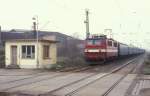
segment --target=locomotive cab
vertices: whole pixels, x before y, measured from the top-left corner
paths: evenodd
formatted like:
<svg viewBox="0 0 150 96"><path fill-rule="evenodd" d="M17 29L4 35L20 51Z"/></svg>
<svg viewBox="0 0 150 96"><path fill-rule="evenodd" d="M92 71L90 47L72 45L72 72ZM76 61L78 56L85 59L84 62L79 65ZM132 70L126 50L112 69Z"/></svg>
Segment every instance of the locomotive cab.
<svg viewBox="0 0 150 96"><path fill-rule="evenodd" d="M117 58L118 54L118 42L110 38L107 38L106 35L101 35L99 36L95 35L97 36L93 36L86 39L84 54L85 54L85 59L88 61L105 61L111 59L109 60L116 58Z"/></svg>
<svg viewBox="0 0 150 96"><path fill-rule="evenodd" d="M106 35L102 35L98 36L99 35L92 35L94 36L90 36L90 37L86 39L85 46L84 55L85 53L85 59L88 61L98 61L106 59L105 58L105 52L104 52L106 48L106 39L107 39Z"/></svg>

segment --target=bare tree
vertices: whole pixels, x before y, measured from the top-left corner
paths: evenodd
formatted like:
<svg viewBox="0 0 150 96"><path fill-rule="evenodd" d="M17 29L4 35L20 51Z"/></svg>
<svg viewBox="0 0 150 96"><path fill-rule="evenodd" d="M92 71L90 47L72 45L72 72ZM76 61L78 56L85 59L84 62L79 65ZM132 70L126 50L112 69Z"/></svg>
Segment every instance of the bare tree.
<svg viewBox="0 0 150 96"><path fill-rule="evenodd" d="M79 64L82 62L79 60L83 59L82 56L81 51L83 50L78 46L82 43L80 39L79 40L80 35L76 32L77 33L73 33L72 37L74 38L68 38L67 43L67 49L69 57L70 60L69 60L71 64Z"/></svg>
<svg viewBox="0 0 150 96"><path fill-rule="evenodd" d="M0 47L0 68L4 68L5 66L5 55L4 48L2 47Z"/></svg>

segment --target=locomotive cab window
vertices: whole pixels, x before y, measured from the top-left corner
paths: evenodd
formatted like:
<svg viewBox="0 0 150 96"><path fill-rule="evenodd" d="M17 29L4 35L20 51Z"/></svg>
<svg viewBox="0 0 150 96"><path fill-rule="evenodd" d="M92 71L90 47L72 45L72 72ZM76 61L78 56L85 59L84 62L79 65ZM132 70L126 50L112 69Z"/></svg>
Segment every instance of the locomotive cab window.
<svg viewBox="0 0 150 96"><path fill-rule="evenodd" d="M87 40L87 45L92 45L93 43L93 41L91 40Z"/></svg>
<svg viewBox="0 0 150 96"><path fill-rule="evenodd" d="M117 42L114 42L114 47L117 47Z"/></svg>
<svg viewBox="0 0 150 96"><path fill-rule="evenodd" d="M108 46L112 46L112 41L109 40L108 42Z"/></svg>
<svg viewBox="0 0 150 96"><path fill-rule="evenodd" d="M101 45L102 40L87 40L87 45Z"/></svg>
<svg viewBox="0 0 150 96"><path fill-rule="evenodd" d="M94 40L94 45L100 45L100 40Z"/></svg>

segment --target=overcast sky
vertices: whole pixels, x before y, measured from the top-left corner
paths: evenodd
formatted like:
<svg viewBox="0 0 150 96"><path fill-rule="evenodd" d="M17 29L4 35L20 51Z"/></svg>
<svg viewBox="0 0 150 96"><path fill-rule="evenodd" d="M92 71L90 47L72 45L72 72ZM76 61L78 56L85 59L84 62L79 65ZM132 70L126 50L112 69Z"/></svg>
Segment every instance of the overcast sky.
<svg viewBox="0 0 150 96"><path fill-rule="evenodd" d="M150 27L150 0L0 0L0 26L1 24L3 30L16 29L31 29L32 27L32 18L36 15L38 16L39 24L39 30L57 31L65 34L72 35L75 33L78 34L83 40L85 37L85 26L84 22L85 18L85 9L89 9L90 13L89 17L90 19L90 33L93 34L97 33L101 33L108 34L104 32L104 29L112 29L113 35L116 40L129 44L131 43L137 46L142 46L146 48L150 47L150 41L149 37L150 31L149 25Z"/></svg>

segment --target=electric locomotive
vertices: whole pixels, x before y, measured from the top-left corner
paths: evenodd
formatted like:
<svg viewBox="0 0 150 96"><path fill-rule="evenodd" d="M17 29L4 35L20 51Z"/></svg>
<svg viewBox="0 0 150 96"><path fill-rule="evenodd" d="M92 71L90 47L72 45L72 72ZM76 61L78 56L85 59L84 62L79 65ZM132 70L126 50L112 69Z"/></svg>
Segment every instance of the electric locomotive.
<svg viewBox="0 0 150 96"><path fill-rule="evenodd" d="M88 61L105 61L111 59L117 58L118 56L118 42L110 38L109 37L108 39L106 35L92 35L90 36L86 39L84 53L85 59Z"/></svg>

